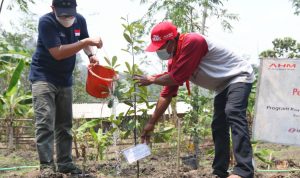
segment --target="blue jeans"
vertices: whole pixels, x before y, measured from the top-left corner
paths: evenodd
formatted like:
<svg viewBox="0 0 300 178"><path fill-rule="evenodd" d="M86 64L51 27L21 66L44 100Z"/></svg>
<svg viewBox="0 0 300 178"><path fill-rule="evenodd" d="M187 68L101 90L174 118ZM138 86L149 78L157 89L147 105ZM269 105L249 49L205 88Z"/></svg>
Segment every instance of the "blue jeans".
<svg viewBox="0 0 300 178"><path fill-rule="evenodd" d="M37 81L32 83L33 104L35 115L35 121L36 131L35 129L37 149L39 157L41 167L54 166L54 161L53 157L54 151L54 139L55 137L56 149L56 160L58 168L61 166L62 167L72 164L72 135L71 131L72 125L72 87L59 87L52 84L48 82L42 81Z"/></svg>
<svg viewBox="0 0 300 178"><path fill-rule="evenodd" d="M227 170L229 166L230 152L230 137L229 130L231 127L232 144L234 156L237 163L233 170L233 174L239 175L244 178L253 178L254 174L254 170L252 162L252 148L251 146L247 120L246 117L246 111L248 103L248 98L251 90L252 84L246 83L236 83L232 84L214 98L214 114L213 118L212 127L213 138L215 146L215 157L213 163L214 174L218 175L219 177L224 178L228 176Z"/></svg>

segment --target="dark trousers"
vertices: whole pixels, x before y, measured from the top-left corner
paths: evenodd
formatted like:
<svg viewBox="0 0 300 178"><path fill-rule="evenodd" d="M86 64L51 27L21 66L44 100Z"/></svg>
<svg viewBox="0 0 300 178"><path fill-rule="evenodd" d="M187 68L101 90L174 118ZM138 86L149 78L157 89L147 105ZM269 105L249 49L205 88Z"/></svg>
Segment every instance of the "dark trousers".
<svg viewBox="0 0 300 178"><path fill-rule="evenodd" d="M214 113L212 125L212 131L215 148L215 157L212 166L214 170L213 173L223 178L228 176L228 171L230 156L230 137L229 130L231 129L232 142L233 152L237 163L233 169L233 173L240 176L244 178L253 178L254 174L254 170L252 162L252 149L250 141L247 119L246 118L246 111L248 103L248 98L251 90L252 84L246 83L236 83L232 84L214 98Z"/></svg>
<svg viewBox="0 0 300 178"><path fill-rule="evenodd" d="M36 127L36 139L37 149L39 157L41 168L50 166L54 166L54 159L53 161L54 153L54 139L56 143L57 160L57 164L58 168L67 166L72 164L72 135L71 131L72 125L72 87L57 87L50 83L42 81L33 82L32 86L33 104L35 113Z"/></svg>

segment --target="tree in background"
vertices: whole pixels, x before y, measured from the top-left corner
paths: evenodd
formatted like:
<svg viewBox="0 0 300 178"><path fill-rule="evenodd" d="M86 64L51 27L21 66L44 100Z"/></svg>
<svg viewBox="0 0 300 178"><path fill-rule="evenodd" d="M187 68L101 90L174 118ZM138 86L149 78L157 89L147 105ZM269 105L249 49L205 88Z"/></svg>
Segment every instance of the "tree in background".
<svg viewBox="0 0 300 178"><path fill-rule="evenodd" d="M28 7L29 3L30 3L34 4L34 0L10 0L9 4L7 8L10 10L14 8L15 8L16 4L20 9L20 10L26 13L30 12L28 11ZM1 0L0 9L0 13L2 12L3 4L4 4L4 0Z"/></svg>
<svg viewBox="0 0 300 178"><path fill-rule="evenodd" d="M295 9L294 13L295 15L299 15L300 13L300 0L291 0L292 2L292 4Z"/></svg>
<svg viewBox="0 0 300 178"><path fill-rule="evenodd" d="M157 14L163 13L163 17L157 19L162 20L166 20L170 19L173 23L181 28L182 32L198 31L203 33L207 30L206 21L208 17L215 17L219 19L224 29L232 31L232 26L230 23L231 20L238 20L238 16L236 14L230 13L222 6L224 1L218 0L164 0L162 1L156 1L150 5L147 12L143 18L144 18L145 25L148 24L150 28L156 23L153 17L157 16ZM148 3L148 0L141 0L140 3Z"/></svg>
<svg viewBox="0 0 300 178"><path fill-rule="evenodd" d="M273 45L273 49L269 49L264 51L259 54L260 58L300 58L300 43L297 43L297 41L289 37L285 37L283 38L276 38L276 39L272 41Z"/></svg>

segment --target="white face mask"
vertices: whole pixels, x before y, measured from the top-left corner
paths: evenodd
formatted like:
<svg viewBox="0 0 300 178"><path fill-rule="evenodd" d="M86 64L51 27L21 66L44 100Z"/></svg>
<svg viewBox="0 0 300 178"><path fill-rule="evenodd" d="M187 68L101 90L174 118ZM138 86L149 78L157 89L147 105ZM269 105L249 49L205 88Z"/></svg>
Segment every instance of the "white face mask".
<svg viewBox="0 0 300 178"><path fill-rule="evenodd" d="M173 55L168 53L166 47L165 49L157 50L156 52L158 56L161 60L167 60L172 57L172 56Z"/></svg>
<svg viewBox="0 0 300 178"><path fill-rule="evenodd" d="M71 18L61 18L57 16L56 17L56 13L55 15L57 20L60 24L67 28L71 27L73 24L75 20L75 17Z"/></svg>
<svg viewBox="0 0 300 178"><path fill-rule="evenodd" d="M167 49L170 43L168 43L167 47L163 49L159 50L156 51L156 52L158 56L161 60L167 60L171 58L173 56L172 53L168 53ZM173 52L173 49L172 50Z"/></svg>

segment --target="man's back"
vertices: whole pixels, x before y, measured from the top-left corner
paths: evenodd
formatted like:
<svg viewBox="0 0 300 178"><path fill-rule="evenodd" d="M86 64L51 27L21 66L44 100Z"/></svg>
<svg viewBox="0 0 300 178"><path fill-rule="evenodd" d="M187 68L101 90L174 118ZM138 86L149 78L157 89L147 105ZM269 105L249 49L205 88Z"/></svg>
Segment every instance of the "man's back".
<svg viewBox="0 0 300 178"><path fill-rule="evenodd" d="M208 38L204 36L194 33L192 33L187 36L189 38L199 38L196 36L200 36L204 37L208 47L208 51L205 56L200 59L201 61L197 68L194 72L192 76L190 77L190 81L202 87L212 90L216 91L218 93L220 92L228 86L233 83L242 82L248 83L252 83L255 79L252 66L249 62L241 58L235 54L231 51L218 44L214 43Z"/></svg>

